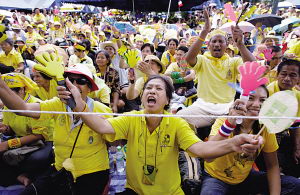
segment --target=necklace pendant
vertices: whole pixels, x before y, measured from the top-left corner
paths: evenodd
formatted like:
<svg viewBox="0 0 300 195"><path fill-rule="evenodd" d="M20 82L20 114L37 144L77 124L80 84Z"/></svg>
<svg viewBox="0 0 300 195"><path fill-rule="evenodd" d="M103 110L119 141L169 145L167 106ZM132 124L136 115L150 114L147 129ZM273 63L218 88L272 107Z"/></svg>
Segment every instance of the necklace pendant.
<svg viewBox="0 0 300 195"><path fill-rule="evenodd" d="M90 145L91 144L93 143L93 136L90 136L88 141Z"/></svg>

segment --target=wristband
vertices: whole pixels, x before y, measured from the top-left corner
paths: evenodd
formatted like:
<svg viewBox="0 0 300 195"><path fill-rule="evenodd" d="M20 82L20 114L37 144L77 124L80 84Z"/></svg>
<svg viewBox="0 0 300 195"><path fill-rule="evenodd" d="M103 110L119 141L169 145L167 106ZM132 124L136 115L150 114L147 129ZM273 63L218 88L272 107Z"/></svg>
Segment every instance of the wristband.
<svg viewBox="0 0 300 195"><path fill-rule="evenodd" d="M176 78L178 79L174 79L174 83L179 84L181 84L185 82L184 79L185 78Z"/></svg>
<svg viewBox="0 0 300 195"><path fill-rule="evenodd" d="M87 104L85 102L85 106L83 110L81 111L83 112L87 112L88 108Z"/></svg>
<svg viewBox="0 0 300 195"><path fill-rule="evenodd" d="M198 36L198 40L203 41L201 42L205 42L205 40L203 38L199 37Z"/></svg>
<svg viewBox="0 0 300 195"><path fill-rule="evenodd" d="M232 131L237 127L231 124L230 124L228 120L226 120L220 128L219 130L219 134L224 137L229 137L232 132Z"/></svg>
<svg viewBox="0 0 300 195"><path fill-rule="evenodd" d="M173 72L172 71L171 76L172 79L176 79L180 78L180 72Z"/></svg>
<svg viewBox="0 0 300 195"><path fill-rule="evenodd" d="M20 138L14 138L16 139L11 139L7 141L9 149L10 148L11 149L15 148L19 148L21 145L21 143Z"/></svg>
<svg viewBox="0 0 300 195"><path fill-rule="evenodd" d="M133 84L136 82L134 80L130 80L130 83Z"/></svg>

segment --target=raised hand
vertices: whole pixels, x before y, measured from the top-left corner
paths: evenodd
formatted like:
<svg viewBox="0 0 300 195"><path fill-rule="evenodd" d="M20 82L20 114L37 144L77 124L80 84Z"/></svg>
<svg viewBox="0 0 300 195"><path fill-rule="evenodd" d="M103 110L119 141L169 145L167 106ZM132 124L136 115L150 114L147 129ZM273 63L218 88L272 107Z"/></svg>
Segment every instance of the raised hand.
<svg viewBox="0 0 300 195"><path fill-rule="evenodd" d="M265 49L261 52L264 54L264 58L268 61L272 61L270 60L274 57L275 53L272 52L272 49Z"/></svg>
<svg viewBox="0 0 300 195"><path fill-rule="evenodd" d="M139 52L135 49L129 49L131 50L127 50L127 51L124 55L124 57L126 61L130 68L134 68L141 59L139 55Z"/></svg>

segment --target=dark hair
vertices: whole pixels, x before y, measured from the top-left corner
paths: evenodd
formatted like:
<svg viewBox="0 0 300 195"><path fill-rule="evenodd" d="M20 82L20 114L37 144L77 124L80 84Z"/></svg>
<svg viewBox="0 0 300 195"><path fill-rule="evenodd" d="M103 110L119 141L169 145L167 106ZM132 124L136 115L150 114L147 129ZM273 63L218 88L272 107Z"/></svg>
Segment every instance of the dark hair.
<svg viewBox="0 0 300 195"><path fill-rule="evenodd" d="M86 46L86 51L92 50L91 49L91 43L88 39L84 39L83 41L82 39L82 44L85 44Z"/></svg>
<svg viewBox="0 0 300 195"><path fill-rule="evenodd" d="M298 67L298 73L300 76L300 61L297 60L284 58L280 64L278 66L277 71L277 75L279 74L284 66L287 66L294 65Z"/></svg>
<svg viewBox="0 0 300 195"><path fill-rule="evenodd" d="M168 100L170 104L170 100L171 101L174 90L173 84L172 83L169 77L160 75L153 75L148 78L148 79L145 83L143 89L143 93L145 89L145 88L150 81L155 79L159 79L164 82L165 86L166 95L168 99ZM169 108L169 104L164 107L165 111L166 110Z"/></svg>
<svg viewBox="0 0 300 195"><path fill-rule="evenodd" d="M185 46L181 46L179 47L175 50L180 50L184 52L185 53L187 53L189 49L187 49L189 48Z"/></svg>
<svg viewBox="0 0 300 195"><path fill-rule="evenodd" d="M179 44L179 41L177 39L173 38L172 38L167 41L167 45L168 47L171 41L175 42L176 46L180 45Z"/></svg>
<svg viewBox="0 0 300 195"><path fill-rule="evenodd" d="M183 37L179 39L179 42L183 41L181 40L186 40L187 42L187 39Z"/></svg>
<svg viewBox="0 0 300 195"><path fill-rule="evenodd" d="M149 43L146 43L142 45L141 50L141 51L146 47L150 47L151 53L154 53L154 46L153 45Z"/></svg>
<svg viewBox="0 0 300 195"><path fill-rule="evenodd" d="M98 55L98 54L103 53L107 59L108 61L107 67L108 66L111 64L111 58L108 52L104 50L99 50L96 54L96 58L94 59L97 59ZM96 70L99 71L98 64Z"/></svg>
<svg viewBox="0 0 300 195"><path fill-rule="evenodd" d="M253 134L257 134L259 131L261 127L260 123L259 125L259 120L255 120L255 121L252 126ZM240 127L241 129L241 124L237 124L236 127L233 132L233 135L237 135L239 134L241 130ZM266 92L267 93L267 97L269 97L269 92L266 86L267 85L262 85L258 87L262 87ZM236 98L241 96L239 94L237 91L237 96L236 94L235 99L238 99Z"/></svg>
<svg viewBox="0 0 300 195"><path fill-rule="evenodd" d="M13 88L10 88L11 90L17 93L21 90L21 87L17 87Z"/></svg>
<svg viewBox="0 0 300 195"><path fill-rule="evenodd" d="M41 72L39 72L44 79L48 80L52 80L52 78Z"/></svg>
<svg viewBox="0 0 300 195"><path fill-rule="evenodd" d="M282 49L278 46L271 46L270 48L272 49L272 53L276 53L282 51Z"/></svg>

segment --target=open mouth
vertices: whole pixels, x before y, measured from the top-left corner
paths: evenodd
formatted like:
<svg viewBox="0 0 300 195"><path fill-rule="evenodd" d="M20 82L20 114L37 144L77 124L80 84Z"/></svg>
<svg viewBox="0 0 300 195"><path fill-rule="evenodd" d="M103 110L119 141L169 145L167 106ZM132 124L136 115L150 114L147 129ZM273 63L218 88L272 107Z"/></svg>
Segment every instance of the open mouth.
<svg viewBox="0 0 300 195"><path fill-rule="evenodd" d="M154 97L150 96L151 97L148 97L147 101L148 105L154 105L156 103L156 99Z"/></svg>
<svg viewBox="0 0 300 195"><path fill-rule="evenodd" d="M221 49L215 49L212 51L217 52L221 52Z"/></svg>

